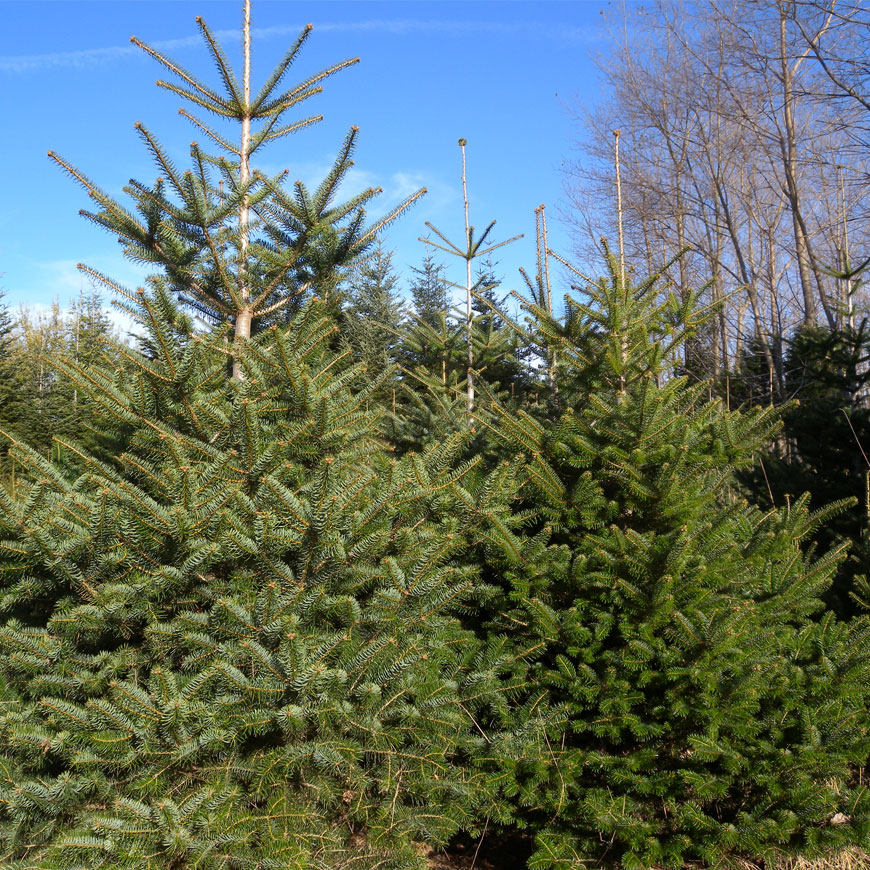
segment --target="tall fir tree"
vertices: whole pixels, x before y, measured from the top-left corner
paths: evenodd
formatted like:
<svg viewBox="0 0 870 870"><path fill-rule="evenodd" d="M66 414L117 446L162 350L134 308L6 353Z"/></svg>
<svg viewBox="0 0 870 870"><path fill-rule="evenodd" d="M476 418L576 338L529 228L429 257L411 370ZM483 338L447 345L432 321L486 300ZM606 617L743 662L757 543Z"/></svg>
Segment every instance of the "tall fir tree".
<svg viewBox="0 0 870 870"><path fill-rule="evenodd" d="M167 69L175 79L157 83L210 113L238 125L235 141L184 109L179 110L223 153L212 155L195 142L190 146L191 168L181 173L150 130L138 121L135 127L162 173L152 186L135 180L123 189L135 202L135 212L120 205L68 162L53 152L48 155L83 186L99 210L82 214L118 236L128 257L163 269L166 284L184 303L214 323L232 326L234 348L241 347L259 328L274 325L279 312L290 312L312 291L333 304L341 268L349 265L375 239L377 232L426 191L418 190L374 225L365 227L365 207L381 190L370 188L343 202L335 202L338 189L350 169L359 128L351 127L328 174L313 192L300 180L285 188L287 170L268 178L251 161L265 146L320 121L321 115L288 121L287 113L322 90L321 81L357 62L358 58L342 61L286 89L283 81L312 30L309 24L257 92L252 92L250 2L245 0L242 39L243 58L241 79L235 74L220 44L201 18L197 20L225 92L221 94L159 51L135 38L131 40ZM112 280L85 266L85 272L112 289L119 289ZM232 363L236 378L242 374L233 354Z"/></svg>
<svg viewBox="0 0 870 870"><path fill-rule="evenodd" d="M464 286L465 296L464 318L466 363L465 372L466 414L469 422L475 406L475 340L474 313L475 287L472 277L474 261L487 256L496 250L519 239L521 234L495 244L488 238L495 224L494 220L480 233L476 235L474 226L470 224L466 169L466 152L467 140L461 137L458 141L462 156L462 182L464 206L464 236L461 244L454 244L439 230L427 221L425 226L439 238L437 242L427 239L419 239L431 246L465 261L466 279Z"/></svg>
<svg viewBox="0 0 870 870"><path fill-rule="evenodd" d="M620 261L608 254L608 277L585 285L586 299L574 302L567 322L557 323L537 304L526 306L540 333L556 344L563 383L587 384L552 421L502 408L478 418L518 456L501 497L517 506L490 541L485 579L503 592L488 604L492 636L507 635L528 658L523 702L514 710L511 734L489 746L491 771L515 805L517 824L534 834L535 848L529 867L566 869L586 863L627 868L680 867L690 860L722 867L741 859L773 861L785 855L811 855L866 841L870 828L869 797L858 772L870 749L866 711L870 693L870 628L866 620L842 623L821 604L842 550L816 559L800 545L828 518L849 505L843 501L811 515L803 498L780 510L761 510L739 498L735 469L748 467L777 424L773 408L734 414L706 398L706 388L669 375L698 317L687 300L660 293L656 275L636 287L624 279Z"/></svg>
<svg viewBox="0 0 870 870"><path fill-rule="evenodd" d="M163 182L129 187L140 218L86 181L101 210L90 217L122 238L128 255L160 267L145 287L131 292L107 278L145 334L139 350L118 344L123 365L66 358L59 370L122 431L122 453L101 459L70 438L61 447L78 457L82 473L52 463L8 432L22 477L15 495L0 490L0 733L0 854L9 868L372 868L422 868L419 842L442 843L459 827L472 825L477 802L490 791L486 776L461 764L483 739L472 726L480 705L500 703L476 640L452 614L474 586L474 571L454 558L476 517L465 504L463 483L475 465L455 466L462 438L396 460L380 441L379 409L369 403L378 386L335 347L334 291L339 265L367 244L360 202L331 211L327 204L348 165L349 138L330 177L313 196L298 183L291 195L244 164L254 147L291 129L276 126L286 107L316 90L320 75L283 94L273 94L308 30L253 99L248 96L249 17L246 3L242 85L204 22L199 22L228 95L222 98L155 50L148 50L185 82L174 89L243 125L240 160L210 159L194 144L194 170L180 175L149 133L141 133L166 174ZM296 298L310 282L310 292L287 326L250 327ZM178 301L217 315L217 328L198 332ZM209 180L214 166L227 181L227 195ZM247 125L257 116L267 123L251 140ZM322 270L299 278L300 259Z"/></svg>

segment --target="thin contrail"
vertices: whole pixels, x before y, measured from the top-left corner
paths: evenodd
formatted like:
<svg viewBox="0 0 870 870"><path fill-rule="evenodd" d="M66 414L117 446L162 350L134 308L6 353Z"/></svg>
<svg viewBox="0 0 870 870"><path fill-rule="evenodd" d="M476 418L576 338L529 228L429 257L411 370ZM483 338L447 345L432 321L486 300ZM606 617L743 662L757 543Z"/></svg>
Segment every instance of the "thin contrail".
<svg viewBox="0 0 870 870"><path fill-rule="evenodd" d="M533 22L451 21L404 20L378 19L352 22L323 22L315 25L315 30L323 32L377 32L401 35L412 33L427 33L458 36L481 33L506 36L521 35L573 43L589 43L597 41L600 37L596 28L578 26L545 24ZM88 67L107 63L141 54L140 50L131 45L124 45L62 52L9 56L0 56L0 72L19 73L55 67ZM161 51L169 51L201 45L202 39L198 34L186 37L157 41L148 44ZM252 35L265 39L280 36L296 36L302 29L304 24L293 26L286 25L254 29ZM239 41L240 35L236 30L220 30L215 35L223 42Z"/></svg>

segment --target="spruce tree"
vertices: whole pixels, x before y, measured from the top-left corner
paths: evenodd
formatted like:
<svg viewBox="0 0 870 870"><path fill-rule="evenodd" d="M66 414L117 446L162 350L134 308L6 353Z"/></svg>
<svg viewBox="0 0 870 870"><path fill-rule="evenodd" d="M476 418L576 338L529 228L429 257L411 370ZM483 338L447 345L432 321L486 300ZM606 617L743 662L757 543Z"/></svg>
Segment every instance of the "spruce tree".
<svg viewBox="0 0 870 870"><path fill-rule="evenodd" d="M814 854L864 840L870 832L870 804L856 769L867 760L870 736L866 714L870 683L870 632L867 621L839 622L820 602L843 550L817 558L800 546L829 517L848 506L846 501L810 514L805 497L780 510L761 510L737 497L735 469L748 466L777 425L773 408L734 414L706 398L706 387L672 375L680 346L698 321L691 302L660 291L656 275L638 286L625 282L620 262L608 254L608 277L581 285L586 298L575 299L561 324L532 302L526 307L538 333L556 344L561 382L585 385L552 421L502 409L478 419L517 454L516 488L502 491L517 507L490 542L485 578L504 591L489 603L491 632L510 637L530 663L522 678L528 687L509 727L512 731L490 754L492 776L501 776L519 824L534 835L536 850L529 867L566 869L587 862L628 868L679 867L689 860L722 866L741 858L773 860L782 855Z"/></svg>
<svg viewBox="0 0 870 870"><path fill-rule="evenodd" d="M742 480L751 490L757 500L782 505L804 492L810 493L813 505L818 505L844 498L854 498L857 504L820 528L814 539L823 553L836 548L846 540L857 546L862 543L867 521L867 485L870 463L865 452L870 441L870 412L863 397L870 379L867 364L870 359L870 337L866 321L851 328L847 326L834 331L819 327L803 328L791 340L785 361L787 394L793 399L783 410L783 429L781 443L761 457L758 463L742 475ZM843 617L854 613L854 603L851 599L855 576L866 571L861 559L856 559L853 545L853 556L839 566L835 582L824 598L828 606Z"/></svg>
<svg viewBox="0 0 870 870"><path fill-rule="evenodd" d="M382 379L383 373L395 365L396 346L403 317L403 307L397 291L399 280L392 263L393 255L379 239L373 250L353 267L346 282L347 303L344 310L347 337L355 358L361 362L373 378ZM392 402L392 396L398 384L392 377L384 387L382 399Z"/></svg>
<svg viewBox="0 0 870 870"><path fill-rule="evenodd" d="M14 319L7 305L3 302L4 294L0 290L0 427L18 430L22 422L25 406L22 393L23 379L16 359L15 348L15 324ZM4 457L6 451L4 446L2 450Z"/></svg>
<svg viewBox="0 0 870 870"><path fill-rule="evenodd" d="M474 587L474 572L456 557L477 514L465 505L463 482L474 469L454 462L461 438L397 460L383 444L376 383L337 348L332 293L340 266L372 237L358 208L368 193L335 210L328 203L346 167L352 136L325 184L312 196L298 183L291 194L245 165L245 153L289 128L276 126L285 107L316 90L317 76L281 95L272 95L308 30L254 99L248 97L249 21L246 5L243 88L204 22L199 22L229 96L221 97L156 51L151 52L186 84L173 88L217 112L267 122L232 161L209 158L194 144L192 172L180 174L149 133L142 133L165 173L162 182L129 186L139 217L86 181L101 210L90 217L122 238L128 255L157 267L146 287L130 291L106 277L144 333L140 349L116 345L121 362L67 358L58 368L114 425L118 454L97 457L74 439L61 438L63 452L77 456L81 472L53 463L7 432L22 478L14 495L0 490L0 741L0 855L9 868L421 868L420 842L443 843L460 826L471 826L478 801L490 790L486 776L462 765L484 739L472 725L481 705L500 703L477 642L452 614ZM288 324L254 327L307 290ZM201 331L179 304L215 315L215 328ZM228 183L223 195L208 173L214 167Z"/></svg>
<svg viewBox="0 0 870 870"><path fill-rule="evenodd" d="M443 265L437 263L431 251L427 249L420 267L412 267L413 278L410 287L410 292L415 315L423 323L436 328L439 324L442 316L450 307L450 302L447 283L445 278Z"/></svg>

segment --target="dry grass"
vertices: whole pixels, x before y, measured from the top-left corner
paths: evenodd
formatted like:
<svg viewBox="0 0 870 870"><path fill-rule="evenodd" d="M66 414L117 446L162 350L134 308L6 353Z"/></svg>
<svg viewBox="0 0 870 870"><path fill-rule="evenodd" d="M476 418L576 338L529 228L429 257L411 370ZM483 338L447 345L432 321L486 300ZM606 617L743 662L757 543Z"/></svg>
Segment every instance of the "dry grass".
<svg viewBox="0 0 870 870"><path fill-rule="evenodd" d="M851 848L832 856L810 860L801 858L791 859L776 865L775 870L870 870L870 852L856 848Z"/></svg>
<svg viewBox="0 0 870 870"><path fill-rule="evenodd" d="M773 865L767 865L766 870L870 870L870 852L855 847L831 856L810 860L802 858L784 860ZM503 870L479 855L475 862L473 854L449 854L442 852L431 852L427 857L427 863L430 870ZM762 865L748 860L735 865L735 870L759 870ZM686 870L702 870L697 864Z"/></svg>

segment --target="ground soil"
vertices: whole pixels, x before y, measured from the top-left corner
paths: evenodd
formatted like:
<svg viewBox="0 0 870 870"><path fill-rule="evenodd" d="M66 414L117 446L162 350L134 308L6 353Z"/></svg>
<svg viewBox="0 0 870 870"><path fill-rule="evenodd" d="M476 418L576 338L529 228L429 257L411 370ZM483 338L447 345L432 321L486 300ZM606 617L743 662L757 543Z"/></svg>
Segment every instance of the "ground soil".
<svg viewBox="0 0 870 870"><path fill-rule="evenodd" d="M464 836L456 836L444 851L430 852L427 856L428 865L431 870L525 870L528 859L531 853L531 844L528 838L519 836L503 837L490 832L481 837L474 839Z"/></svg>

